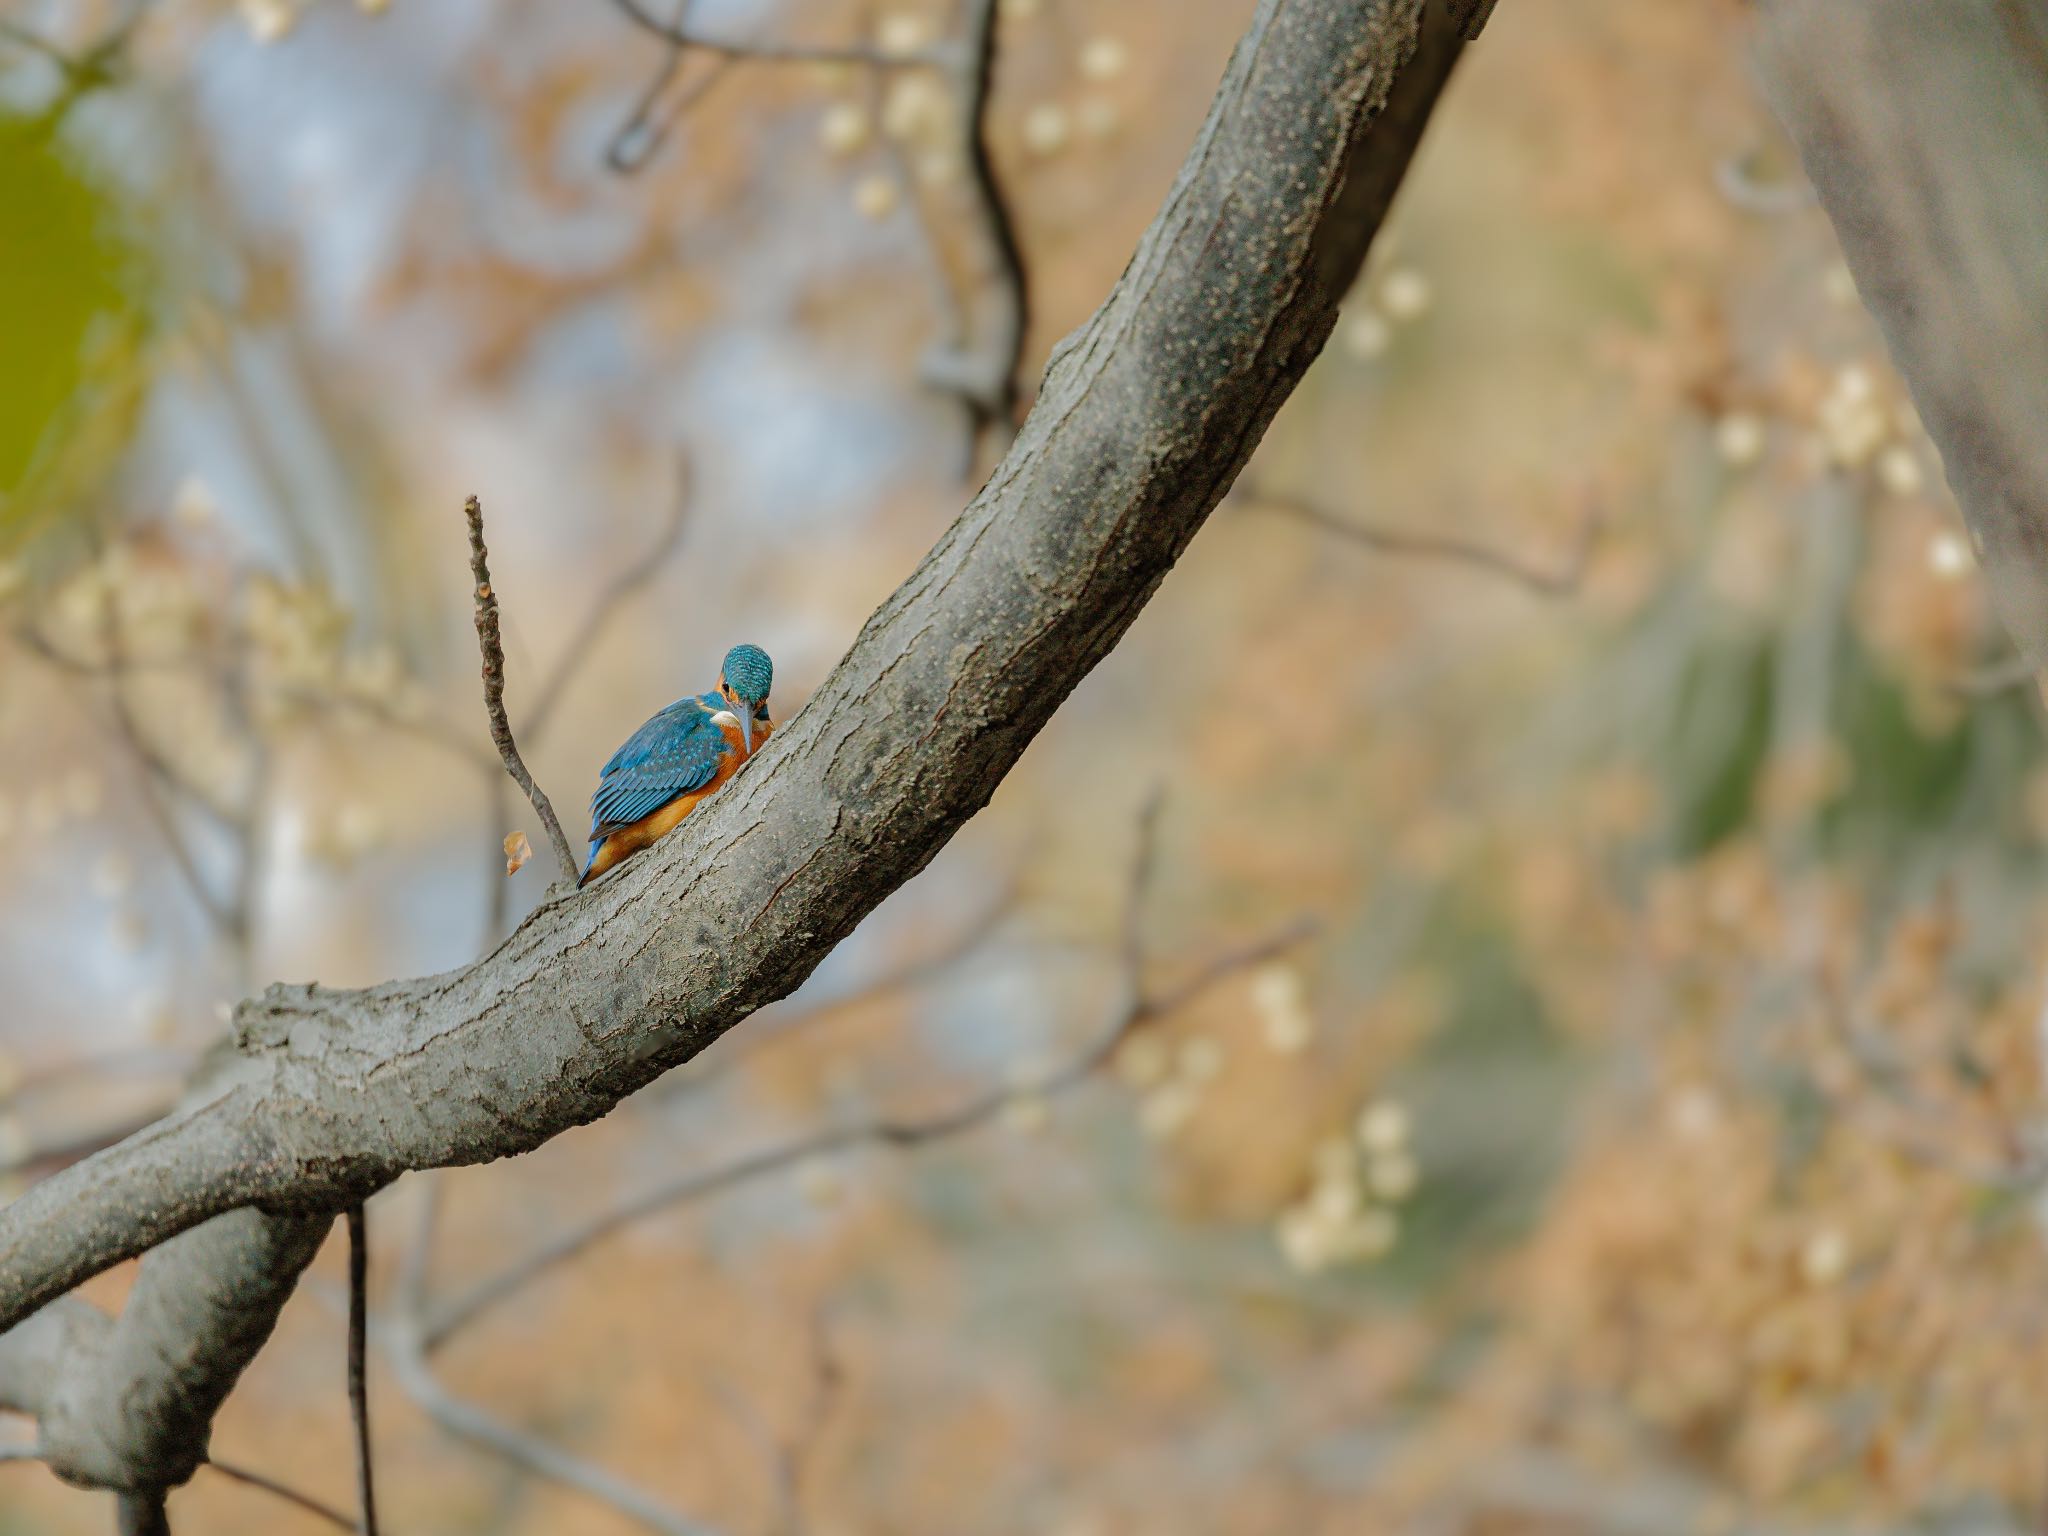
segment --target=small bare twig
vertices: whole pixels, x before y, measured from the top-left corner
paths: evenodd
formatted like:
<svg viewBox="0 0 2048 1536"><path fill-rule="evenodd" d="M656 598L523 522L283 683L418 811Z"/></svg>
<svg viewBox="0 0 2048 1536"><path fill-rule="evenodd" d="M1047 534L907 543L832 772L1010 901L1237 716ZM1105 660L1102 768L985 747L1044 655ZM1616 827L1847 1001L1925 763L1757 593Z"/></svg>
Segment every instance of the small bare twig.
<svg viewBox="0 0 2048 1536"><path fill-rule="evenodd" d="M429 1350L543 1273L581 1255L607 1237L653 1214L715 1195L809 1161L872 1145L906 1150L963 1134L995 1121L1014 1105L1059 1096L1089 1079L1140 1025L1177 1009L1222 979L1304 942L1315 926L1304 918L1246 946L1220 952L1173 989L1155 993L1145 986L1141 906L1152 868L1155 810L1147 809L1124 920L1120 952L1126 996L1111 1024L1065 1062L1037 1078L983 1092L949 1109L925 1116L898 1118L884 1116L817 1132L712 1168L679 1176L574 1226L434 1312L423 1338Z"/></svg>
<svg viewBox="0 0 2048 1536"><path fill-rule="evenodd" d="M270 1494L347 1532L356 1531L355 1522L339 1509L268 1477L239 1466L209 1459L203 1465L229 1479Z"/></svg>
<svg viewBox="0 0 2048 1536"><path fill-rule="evenodd" d="M208 1458L201 1465L229 1479L274 1496L347 1532L356 1531L355 1522L338 1509L267 1476L238 1465ZM0 1445L0 1463L43 1461L45 1454L39 1444L32 1443Z"/></svg>
<svg viewBox="0 0 2048 1536"><path fill-rule="evenodd" d="M492 739L510 776L524 792L543 825L567 880L574 883L578 869L569 843L548 797L537 785L518 752L504 704L505 668L497 595L490 582L480 502L472 495L465 504L474 581L475 621L482 657L482 680Z"/></svg>
<svg viewBox="0 0 2048 1536"><path fill-rule="evenodd" d="M1333 535L1390 554L1466 564L1506 578L1544 597L1572 596L1581 585L1604 526L1599 510L1588 511L1569 557L1553 569L1532 565L1513 553L1460 537L1354 522L1301 497L1269 492L1261 487L1244 487L1237 493L1247 505L1287 514Z"/></svg>
<svg viewBox="0 0 2048 1536"><path fill-rule="evenodd" d="M373 1462L367 1394L366 1355L367 1329L367 1270L368 1244L365 1208L360 1204L350 1207L346 1215L348 1246L347 1388L354 1434L358 1498L358 1529L361 1536L379 1536L375 1508Z"/></svg>

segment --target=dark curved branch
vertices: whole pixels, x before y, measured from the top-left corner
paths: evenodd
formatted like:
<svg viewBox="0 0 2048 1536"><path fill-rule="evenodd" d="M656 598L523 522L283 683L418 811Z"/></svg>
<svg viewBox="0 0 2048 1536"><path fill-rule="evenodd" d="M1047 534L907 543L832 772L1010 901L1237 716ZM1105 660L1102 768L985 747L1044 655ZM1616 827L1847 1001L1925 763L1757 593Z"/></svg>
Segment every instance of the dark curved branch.
<svg viewBox="0 0 2048 1536"><path fill-rule="evenodd" d="M458 972L353 991L278 986L238 1009L236 1051L205 1100L31 1190L0 1215L0 1327L13 1327L93 1274L222 1214L252 1205L322 1223L405 1171L512 1156L599 1115L796 985L884 897L920 870L988 797L1047 719L1143 609L1323 344L1458 52L1445 12L1416 0L1262 0L1182 173L1116 289L1094 318L1055 352L1035 410L988 486L868 624L838 668L730 787L616 879L545 903L492 955Z"/></svg>
<svg viewBox="0 0 2048 1536"><path fill-rule="evenodd" d="M273 1328L276 1316L331 1224L328 1215L273 1217L245 1208L204 1223L149 1252L121 1315L114 1319L80 1299L67 1297L0 1337L0 1405L37 1416L43 1459L69 1481L145 1495L179 1486L207 1459L207 1432L217 1408Z"/></svg>

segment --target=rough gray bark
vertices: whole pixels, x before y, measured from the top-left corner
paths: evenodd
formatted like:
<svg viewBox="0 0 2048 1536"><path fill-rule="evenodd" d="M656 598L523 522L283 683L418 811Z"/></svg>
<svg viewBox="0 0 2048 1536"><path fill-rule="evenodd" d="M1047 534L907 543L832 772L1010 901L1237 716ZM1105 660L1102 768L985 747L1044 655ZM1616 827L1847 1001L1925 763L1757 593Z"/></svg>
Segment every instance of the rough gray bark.
<svg viewBox="0 0 2048 1536"><path fill-rule="evenodd" d="M1 1403L96 1416L65 1455L69 1475L116 1489L177 1481L196 1459L139 1457L121 1436L149 1437L103 1397L161 1393L169 1415L200 1404L182 1359L104 1372L128 1317L113 1324L64 1293L115 1262L150 1251L131 1311L139 1349L188 1340L208 1392L226 1393L331 1217L409 1170L510 1157L601 1114L797 984L880 900L920 870L988 797L1056 707L1126 630L1238 472L1274 414L1320 349L1460 48L1444 0L1262 0L1177 182L1107 303L1054 353L1036 408L987 487L866 626L836 671L730 787L675 834L595 887L546 902L491 954L463 970L354 991L279 985L237 1009L235 1051L191 1107L34 1188L0 1215ZM51 1361L65 1386L56 1399L28 1383ZM233 1360L223 1380L202 1364L209 1349ZM203 1447L205 1417L183 1413L191 1441ZM118 1384L69 1384L77 1366Z"/></svg>
<svg viewBox="0 0 2048 1536"><path fill-rule="evenodd" d="M1770 0L1763 8L1756 53L1766 88L1836 231L1862 300L1878 320L1967 519L2005 622L2036 670L2048 665L2048 261L2048 0L1857 0Z"/></svg>
<svg viewBox="0 0 2048 1536"><path fill-rule="evenodd" d="M56 1473L75 1483L139 1494L122 1518L144 1519L157 1493L185 1482L207 1457L209 1429L217 1409L272 1330L277 1314L320 1245L332 1219L324 1214L273 1217L244 1207L175 1237L144 1256L130 1298L117 1319L76 1297L66 1297L0 1337L0 1405L35 1414L43 1457ZM221 1060L217 1052L194 1078L193 1094L204 1096Z"/></svg>

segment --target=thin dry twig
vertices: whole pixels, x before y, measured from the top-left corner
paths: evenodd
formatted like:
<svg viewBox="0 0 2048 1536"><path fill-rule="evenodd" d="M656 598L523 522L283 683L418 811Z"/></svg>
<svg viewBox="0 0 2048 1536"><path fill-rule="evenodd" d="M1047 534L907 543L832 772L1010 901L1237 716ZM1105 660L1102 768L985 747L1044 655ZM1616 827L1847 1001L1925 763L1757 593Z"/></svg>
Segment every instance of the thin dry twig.
<svg viewBox="0 0 2048 1536"><path fill-rule="evenodd" d="M232 1480L270 1494L347 1532L355 1532L357 1524L343 1511L266 1476L236 1465L209 1459L203 1465Z"/></svg>
<svg viewBox="0 0 2048 1536"><path fill-rule="evenodd" d="M434 1312L423 1337L429 1351L543 1273L577 1257L607 1237L651 1215L714 1195L809 1161L872 1145L909 1150L990 1124L1016 1105L1057 1097L1089 1079L1137 1027L1179 1007L1228 976L1301 944L1313 930L1313 922L1302 918L1249 945L1220 952L1173 989L1155 994L1146 987L1141 907L1153 864L1155 809L1148 809L1133 872L1120 949L1127 998L1110 1024L1070 1058L1041 1076L982 1092L949 1109L915 1118L884 1116L816 1132L712 1168L676 1177L566 1230Z"/></svg>
<svg viewBox="0 0 2048 1536"><path fill-rule="evenodd" d="M688 457L678 453L676 486L668 517L648 549L624 565L599 588L541 686L521 729L529 744L542 738L574 681L628 601L653 582L681 547L691 505L692 477ZM502 798L507 791L496 761L485 757L487 799L493 808L486 851L487 881L486 946L504 932L510 890L503 875L501 827L509 819Z"/></svg>
<svg viewBox="0 0 2048 1536"><path fill-rule="evenodd" d="M348 1251L347 1389L354 1435L360 1536L377 1536L378 1526L375 1507L373 1459L367 1393L366 1351L367 1335L367 1276L368 1242L365 1208L357 1203L346 1212Z"/></svg>
<svg viewBox="0 0 2048 1536"><path fill-rule="evenodd" d="M1605 524L1597 509L1587 512L1570 554L1562 564L1550 568L1531 564L1516 554L1457 536L1391 528L1350 520L1301 497L1269 492L1259 487L1245 487L1237 493L1247 505L1291 516L1333 535L1388 554L1438 560L1468 565L1508 579L1539 595L1554 598L1574 595L1582 584Z"/></svg>
<svg viewBox="0 0 2048 1536"><path fill-rule="evenodd" d="M237 1464L220 1461L209 1457L200 1465L229 1479L274 1496L347 1532L356 1532L356 1523L340 1510L277 1480ZM39 1443L28 1443L0 1445L0 1462L41 1462L46 1456Z"/></svg>
<svg viewBox="0 0 2048 1536"><path fill-rule="evenodd" d="M482 657L482 680L492 739L509 774L525 794L544 826L567 881L574 882L578 870L571 848L548 797L539 787L519 754L504 704L505 666L497 597L490 580L483 534L482 510L478 498L471 496L465 502L474 586L475 620Z"/></svg>

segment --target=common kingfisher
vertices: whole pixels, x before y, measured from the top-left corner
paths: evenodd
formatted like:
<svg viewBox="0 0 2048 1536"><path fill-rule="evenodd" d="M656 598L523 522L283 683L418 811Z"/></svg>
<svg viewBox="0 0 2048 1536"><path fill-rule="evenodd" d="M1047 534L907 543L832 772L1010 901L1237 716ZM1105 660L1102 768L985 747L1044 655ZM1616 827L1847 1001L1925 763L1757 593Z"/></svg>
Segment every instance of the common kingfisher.
<svg viewBox="0 0 2048 1536"><path fill-rule="evenodd" d="M705 799L722 787L773 730L767 707L774 672L770 658L760 647L741 643L726 654L716 692L682 698L648 719L604 764L591 805L590 856L577 884L583 885L668 833Z"/></svg>

